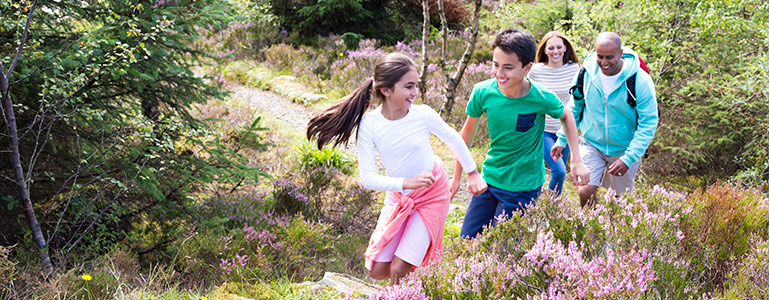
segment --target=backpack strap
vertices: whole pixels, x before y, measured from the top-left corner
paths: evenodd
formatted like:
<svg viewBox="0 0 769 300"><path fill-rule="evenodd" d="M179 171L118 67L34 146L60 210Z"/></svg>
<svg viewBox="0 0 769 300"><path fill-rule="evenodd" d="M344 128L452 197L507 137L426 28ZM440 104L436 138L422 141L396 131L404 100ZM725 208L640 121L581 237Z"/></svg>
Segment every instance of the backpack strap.
<svg viewBox="0 0 769 300"><path fill-rule="evenodd" d="M576 100L580 100L584 99L584 88L583 90L584 82L584 77L585 71L586 71L584 67L581 67L579 71L576 84L572 86L569 90L569 94L571 94ZM578 96L574 94L575 90L579 92L579 96Z"/></svg>
<svg viewBox="0 0 769 300"><path fill-rule="evenodd" d="M627 102L630 107L634 109L636 113L636 127L637 129L638 118L639 118L637 110L635 110L637 103L636 98L635 88L636 86L635 81L636 83L636 77L637 73L635 73L629 77L625 82L627 91Z"/></svg>
<svg viewBox="0 0 769 300"><path fill-rule="evenodd" d="M633 74L625 81L628 93L627 102L631 107L631 108L635 108L637 104L636 102L635 91L636 83L635 85L637 72Z"/></svg>
<svg viewBox="0 0 769 300"><path fill-rule="evenodd" d="M585 96L584 93L584 81L585 71L586 71L584 67L581 67L579 71L576 84L572 86L569 90L569 94L573 96L575 100L583 100ZM584 108L576 121L581 122L583 116L584 110ZM574 91L578 91L579 95L575 95Z"/></svg>
<svg viewBox="0 0 769 300"><path fill-rule="evenodd" d="M628 91L627 102L631 108L635 109L637 104L636 98L636 94L635 90L636 86L635 81L636 83L636 73L635 73L627 79L625 83L626 83L627 93ZM649 155L649 151L648 146L642 158L647 158ZM635 110L636 116L636 128L637 130L639 114L637 110Z"/></svg>

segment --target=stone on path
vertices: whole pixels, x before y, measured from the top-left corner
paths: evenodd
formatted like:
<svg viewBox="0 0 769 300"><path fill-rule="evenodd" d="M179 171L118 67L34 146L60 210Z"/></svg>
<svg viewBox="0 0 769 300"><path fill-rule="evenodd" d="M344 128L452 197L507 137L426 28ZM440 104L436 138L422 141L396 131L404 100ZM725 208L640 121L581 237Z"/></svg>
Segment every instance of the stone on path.
<svg viewBox="0 0 769 300"><path fill-rule="evenodd" d="M336 291L343 296L353 292L358 296L366 298L382 288L380 286L369 283L357 278L344 274L329 272L325 272L323 279L315 283L306 282L299 285L304 286L314 289L331 289Z"/></svg>
<svg viewBox="0 0 769 300"><path fill-rule="evenodd" d="M310 91L303 85L299 81L296 77L288 75L282 75L271 79L268 84L273 92L287 97L293 101L308 104L315 103L327 99L325 95L316 94Z"/></svg>

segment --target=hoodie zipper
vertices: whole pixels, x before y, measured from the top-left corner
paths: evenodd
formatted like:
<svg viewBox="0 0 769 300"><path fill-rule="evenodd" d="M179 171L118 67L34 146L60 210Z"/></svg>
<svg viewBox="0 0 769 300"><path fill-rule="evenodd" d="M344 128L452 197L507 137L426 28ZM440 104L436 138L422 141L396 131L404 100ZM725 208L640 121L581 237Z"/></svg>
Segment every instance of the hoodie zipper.
<svg viewBox="0 0 769 300"><path fill-rule="evenodd" d="M604 97L604 92L601 88L597 88L598 91L602 98L604 105L604 136L606 141L605 152L603 152L609 154L609 146L608 123L608 97ZM594 81L597 78L600 82L600 78L597 77L599 76L594 76L593 80L591 80L589 86L588 84L588 88L591 85L596 85ZM587 91L585 91L585 95L587 95Z"/></svg>

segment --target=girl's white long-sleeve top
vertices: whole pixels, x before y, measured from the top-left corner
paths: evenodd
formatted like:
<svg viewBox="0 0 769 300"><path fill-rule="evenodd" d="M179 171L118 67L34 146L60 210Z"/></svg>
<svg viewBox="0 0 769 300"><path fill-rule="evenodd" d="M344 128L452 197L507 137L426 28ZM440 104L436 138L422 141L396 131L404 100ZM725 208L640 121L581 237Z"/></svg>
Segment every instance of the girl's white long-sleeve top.
<svg viewBox="0 0 769 300"><path fill-rule="evenodd" d="M469 173L477 169L476 165L464 141L455 129L446 124L440 116L430 107L426 105L412 105L406 116L397 120L388 120L381 114L381 106L363 116L358 129L359 167L361 183L365 188L377 190L408 193L412 190L403 190L403 182L405 178L412 178L423 172L431 172L434 166L435 160L430 144L430 133L434 134L447 144L460 162L465 172ZM386 175L379 174L375 161L377 152L386 170Z"/></svg>

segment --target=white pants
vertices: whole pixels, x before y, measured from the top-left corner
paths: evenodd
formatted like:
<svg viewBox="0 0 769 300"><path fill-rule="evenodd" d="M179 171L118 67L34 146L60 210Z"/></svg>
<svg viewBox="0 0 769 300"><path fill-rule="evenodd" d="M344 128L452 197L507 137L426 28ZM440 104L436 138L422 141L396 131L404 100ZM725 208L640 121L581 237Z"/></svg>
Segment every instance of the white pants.
<svg viewBox="0 0 769 300"><path fill-rule="evenodd" d="M612 189L616 192L618 196L633 190L635 177L640 167L641 160L632 164L622 176L615 176L608 173L608 167L623 155L608 156L602 153L596 148L584 140L580 139L580 143L579 147L580 153L583 162L590 172L590 176L589 185L598 186L602 186L608 189Z"/></svg>
<svg viewBox="0 0 769 300"><path fill-rule="evenodd" d="M416 211L412 211L409 217L393 238L382 250L374 261L377 262L391 262L395 256L415 266L420 266L423 261L430 244L430 238L429 233L420 215Z"/></svg>

